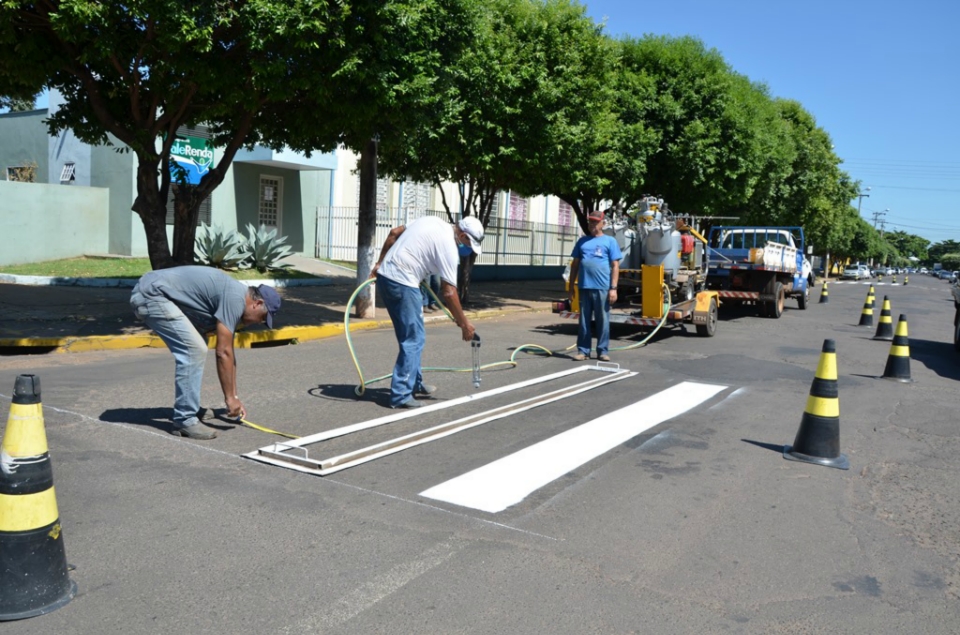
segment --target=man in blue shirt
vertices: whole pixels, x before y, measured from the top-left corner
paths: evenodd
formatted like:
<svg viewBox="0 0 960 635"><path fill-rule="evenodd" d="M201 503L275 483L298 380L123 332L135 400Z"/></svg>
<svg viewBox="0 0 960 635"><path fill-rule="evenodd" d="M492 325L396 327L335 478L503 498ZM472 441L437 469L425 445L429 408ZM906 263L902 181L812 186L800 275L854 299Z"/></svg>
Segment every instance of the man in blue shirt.
<svg viewBox="0 0 960 635"><path fill-rule="evenodd" d="M577 343L578 353L571 358L578 362L588 359L591 348L591 320L595 323L593 332L597 340L597 360L609 362L609 316L611 304L616 302L619 273L619 263L623 256L618 244L613 237L603 234L604 212L596 211L588 215L588 234L578 240L573 250L569 281L578 283L580 312Z"/></svg>

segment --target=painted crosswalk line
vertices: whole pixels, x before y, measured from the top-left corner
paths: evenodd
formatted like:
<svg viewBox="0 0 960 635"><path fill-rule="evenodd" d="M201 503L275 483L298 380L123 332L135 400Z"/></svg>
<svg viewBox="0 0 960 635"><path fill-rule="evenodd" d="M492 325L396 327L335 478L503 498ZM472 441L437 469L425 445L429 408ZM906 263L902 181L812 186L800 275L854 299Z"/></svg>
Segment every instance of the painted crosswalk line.
<svg viewBox="0 0 960 635"><path fill-rule="evenodd" d="M531 493L593 459L651 428L688 411L724 390L726 386L688 382L684 382L630 405L617 410L421 492L421 496L483 511L495 513L520 502Z"/></svg>

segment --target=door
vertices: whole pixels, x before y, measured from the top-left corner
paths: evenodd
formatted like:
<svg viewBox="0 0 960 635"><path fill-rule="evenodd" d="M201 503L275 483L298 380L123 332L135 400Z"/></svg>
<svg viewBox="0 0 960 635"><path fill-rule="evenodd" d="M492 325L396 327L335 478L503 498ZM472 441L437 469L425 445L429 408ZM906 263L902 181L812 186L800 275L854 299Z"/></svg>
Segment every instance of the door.
<svg viewBox="0 0 960 635"><path fill-rule="evenodd" d="M259 187L259 225L277 229L279 235L282 235L282 203L283 177L261 175Z"/></svg>

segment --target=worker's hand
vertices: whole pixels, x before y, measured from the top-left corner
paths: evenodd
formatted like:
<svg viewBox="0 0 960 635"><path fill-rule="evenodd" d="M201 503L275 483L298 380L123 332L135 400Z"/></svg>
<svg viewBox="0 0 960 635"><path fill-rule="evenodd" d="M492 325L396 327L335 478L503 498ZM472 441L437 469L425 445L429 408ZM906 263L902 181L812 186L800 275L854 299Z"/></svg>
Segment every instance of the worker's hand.
<svg viewBox="0 0 960 635"><path fill-rule="evenodd" d="M227 416L233 418L246 418L246 411L241 401L235 396L231 397L228 397L225 402L227 410Z"/></svg>
<svg viewBox="0 0 960 635"><path fill-rule="evenodd" d="M463 341L472 341L475 333L475 328L469 321L465 321L464 325L461 326L462 336Z"/></svg>
<svg viewBox="0 0 960 635"><path fill-rule="evenodd" d="M617 303L616 302L618 297L617 292L614 288L609 291L608 297L611 304Z"/></svg>
<svg viewBox="0 0 960 635"><path fill-rule="evenodd" d="M376 263L372 268L369 276L368 279L375 279L380 265L380 263Z"/></svg>

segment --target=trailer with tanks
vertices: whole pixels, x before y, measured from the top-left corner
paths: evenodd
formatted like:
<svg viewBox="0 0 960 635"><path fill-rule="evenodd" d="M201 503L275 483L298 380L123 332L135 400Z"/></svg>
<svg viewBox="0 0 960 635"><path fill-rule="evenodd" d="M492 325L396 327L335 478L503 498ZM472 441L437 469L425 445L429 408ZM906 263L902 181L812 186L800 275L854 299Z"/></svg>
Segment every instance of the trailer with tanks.
<svg viewBox="0 0 960 635"><path fill-rule="evenodd" d="M603 231L616 239L623 253L617 289L618 301L611 309L609 322L631 325L646 329L668 326L682 328L691 323L699 336L712 337L716 333L720 300L716 291L708 290L706 286L707 267L706 250L707 240L697 231L695 218L674 215L660 197L645 197L637 207L625 213L607 213L607 225ZM567 319L579 319L579 301L576 280L567 280L568 298L552 305L554 312Z"/></svg>

